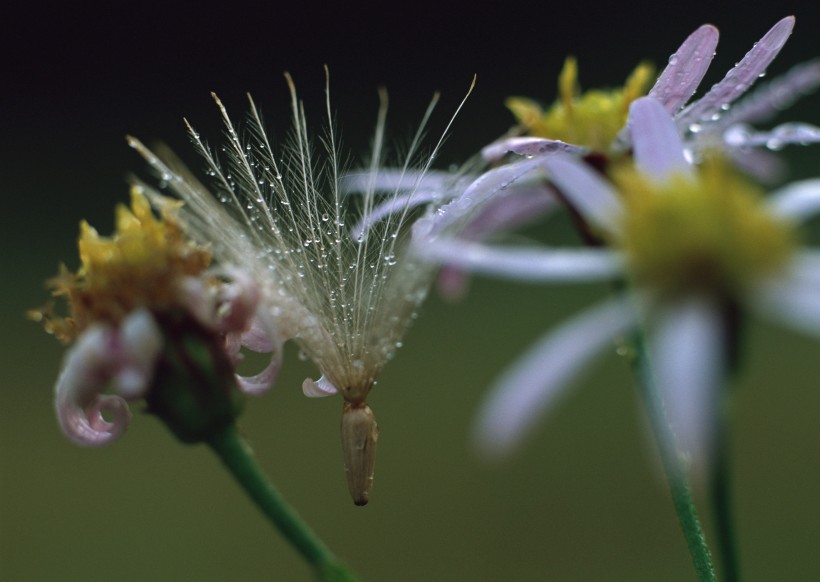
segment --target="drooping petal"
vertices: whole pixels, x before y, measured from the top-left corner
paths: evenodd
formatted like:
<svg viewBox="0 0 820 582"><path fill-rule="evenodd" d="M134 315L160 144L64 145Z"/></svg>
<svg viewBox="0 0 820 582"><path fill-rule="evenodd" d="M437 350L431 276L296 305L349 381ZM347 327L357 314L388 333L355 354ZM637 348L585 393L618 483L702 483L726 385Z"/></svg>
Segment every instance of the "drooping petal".
<svg viewBox="0 0 820 582"><path fill-rule="evenodd" d="M325 397L338 393L338 389L323 375L317 380L313 380L309 378L304 379L302 387L304 395L312 398Z"/></svg>
<svg viewBox="0 0 820 582"><path fill-rule="evenodd" d="M588 248L569 249L518 247L497 247L451 238L441 238L414 245L414 252L425 260L466 270L523 281L577 282L584 281L602 281L619 279L623 272L623 260L621 255L608 249Z"/></svg>
<svg viewBox="0 0 820 582"><path fill-rule="evenodd" d="M511 452L533 428L535 423L552 406L571 380L593 356L600 352L618 335L628 330L636 322L636 315L627 298L619 297L602 303L565 323L542 338L496 381L482 405L473 432L474 440L480 451L489 456L500 456Z"/></svg>
<svg viewBox="0 0 820 582"><path fill-rule="evenodd" d="M75 443L87 446L103 446L119 438L126 428L131 415L126 401L120 396L102 394L115 369L111 356L111 347L115 342L115 330L109 326L95 325L86 329L66 354L62 371L56 385L55 396L55 406L59 423L66 436ZM102 415L104 411L113 418L107 422Z"/></svg>
<svg viewBox="0 0 820 582"><path fill-rule="evenodd" d="M707 299L691 298L658 308L656 325L650 337L650 350L656 384L661 396L678 451L689 455L696 471L704 469L708 464L715 431L716 408L721 397L721 384L726 365L725 342L719 314L716 306Z"/></svg>
<svg viewBox="0 0 820 582"><path fill-rule="evenodd" d="M483 148L481 152L483 158L489 162L497 162L510 153L528 157L558 153L573 155L583 155L589 150L585 148L558 140L554 140L536 137L525 136L508 138L491 144Z"/></svg>
<svg viewBox="0 0 820 582"><path fill-rule="evenodd" d="M579 211L586 220L610 234L619 234L619 222L622 210L622 204L615 190L601 177L580 162L564 156L555 156L543 160L543 165L549 170L551 180L566 197L571 205Z"/></svg>
<svg viewBox="0 0 820 582"><path fill-rule="evenodd" d="M713 116L719 116L722 111L747 91L751 86L766 70L785 44L793 29L795 20L792 15L777 22L731 70L700 99L691 104L677 116L678 127L685 131L690 125L711 121Z"/></svg>
<svg viewBox="0 0 820 582"><path fill-rule="evenodd" d="M804 221L816 214L820 209L820 179L809 179L792 183L772 193L766 200L770 210L779 217L796 221Z"/></svg>
<svg viewBox="0 0 820 582"><path fill-rule="evenodd" d="M636 99L631 105L628 125L632 139L636 166L643 172L654 179L663 180L672 173L691 173L691 169L685 158L683 142L671 116L658 101L650 97Z"/></svg>
<svg viewBox="0 0 820 582"><path fill-rule="evenodd" d="M675 114L691 97L695 92L709 67L714 55L719 36L718 30L713 25L703 25L692 33L669 59L669 63L660 76L647 96L657 99L670 114Z"/></svg>

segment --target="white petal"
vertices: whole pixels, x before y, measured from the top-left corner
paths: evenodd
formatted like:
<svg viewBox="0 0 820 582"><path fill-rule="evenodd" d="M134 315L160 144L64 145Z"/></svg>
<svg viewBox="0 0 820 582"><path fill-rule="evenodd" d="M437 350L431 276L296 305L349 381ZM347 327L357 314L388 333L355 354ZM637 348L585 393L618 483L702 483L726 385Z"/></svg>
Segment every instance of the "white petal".
<svg viewBox="0 0 820 582"><path fill-rule="evenodd" d="M820 179L810 179L789 184L772 193L767 199L767 203L771 211L781 218L803 221L820 211Z"/></svg>
<svg viewBox="0 0 820 582"><path fill-rule="evenodd" d="M588 149L561 141L535 137L513 137L488 145L481 150L482 158L489 162L495 162L501 160L506 154L511 153L523 156L531 156L548 155L558 153L584 155Z"/></svg>
<svg viewBox="0 0 820 582"><path fill-rule="evenodd" d="M703 25L690 35L673 55L669 59L669 63L660 76L648 95L658 100L669 113L674 114L688 101L696 90L713 59L719 36L718 30L713 25Z"/></svg>
<svg viewBox="0 0 820 582"><path fill-rule="evenodd" d="M722 378L725 371L725 345L718 308L708 300L692 298L660 308L656 326L650 338L651 355L656 384L661 395L674 436L677 450L690 455L696 469L704 469L708 464L714 435L716 407L720 396Z"/></svg>
<svg viewBox="0 0 820 582"><path fill-rule="evenodd" d="M480 451L488 455L499 456L510 452L526 435L562 392L574 375L579 372L589 359L605 348L613 338L629 329L635 323L636 317L628 299L620 297L598 305L547 334L533 346L509 369L496 382L481 407L474 430L474 440Z"/></svg>
<svg viewBox="0 0 820 582"><path fill-rule="evenodd" d="M319 379L315 381L309 378L306 378L303 383L303 392L305 396L313 398L326 397L337 393L338 389L323 375Z"/></svg>
<svg viewBox="0 0 820 582"><path fill-rule="evenodd" d="M521 247L500 248L453 238L443 238L414 244L414 252L425 260L471 271L523 281L550 281L567 282L611 280L619 278L623 272L622 256L608 249L589 248L569 249Z"/></svg>
<svg viewBox="0 0 820 582"><path fill-rule="evenodd" d="M619 230L619 221L622 210L622 205L615 190L601 177L588 167L573 159L563 156L556 156L544 159L543 164L551 174L550 179L567 198L571 205L577 209L586 220L609 233L617 234Z"/></svg>
<svg viewBox="0 0 820 582"><path fill-rule="evenodd" d="M123 397L101 394L117 369L117 363L112 361L112 347L118 341L115 337L116 331L108 326L96 325L86 329L66 354L63 367L55 389L55 406L59 423L66 436L77 444L88 446L103 446L119 438L125 430L130 419L130 411ZM110 423L103 418L104 411L112 416Z"/></svg>
<svg viewBox="0 0 820 582"><path fill-rule="evenodd" d="M668 177L670 173L690 173L691 169L685 158L682 139L671 116L658 101L648 96L635 100L630 106L630 114L628 122L633 145L636 167L653 179L662 180Z"/></svg>
<svg viewBox="0 0 820 582"><path fill-rule="evenodd" d="M711 121L713 116L719 115L723 108L729 105L749 89L752 84L763 74L785 44L794 26L794 17L789 16L776 23L753 47L735 67L728 72L724 79L713 86L702 98L688 106L677 116L678 126L684 130L692 124Z"/></svg>
<svg viewBox="0 0 820 582"><path fill-rule="evenodd" d="M422 172L397 169L384 169L373 172L351 172L340 177L339 188L342 193L352 193L375 192L394 193L402 191L421 189L436 190L440 191L453 181L453 175L446 172Z"/></svg>
<svg viewBox="0 0 820 582"><path fill-rule="evenodd" d="M163 345L162 334L153 317L147 309L138 309L133 312L124 320L119 331L121 343L123 368L117 371L118 390L121 395L129 401L143 396L153 375L157 357Z"/></svg>
<svg viewBox="0 0 820 582"><path fill-rule="evenodd" d="M751 297L753 304L762 315L771 317L796 329L820 339L820 295L816 281L820 277L816 273L812 275L806 273L792 272L788 276L770 280L762 284Z"/></svg>

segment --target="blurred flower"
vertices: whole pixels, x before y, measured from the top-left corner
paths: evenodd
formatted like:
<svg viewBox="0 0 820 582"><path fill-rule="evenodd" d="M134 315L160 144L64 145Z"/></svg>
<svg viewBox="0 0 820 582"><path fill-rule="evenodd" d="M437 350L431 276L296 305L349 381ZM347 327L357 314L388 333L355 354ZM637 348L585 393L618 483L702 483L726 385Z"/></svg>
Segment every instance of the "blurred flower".
<svg viewBox="0 0 820 582"><path fill-rule="evenodd" d="M215 183L215 196L181 168L167 151L160 158L135 139L129 141L156 170L166 187L187 202L182 211L185 222L201 241L208 241L219 260L240 266L259 285L264 312L275 324L281 342L292 338L321 371L320 379L305 379L302 391L310 398L340 393L344 399L342 438L349 489L357 505L367 503L372 485L377 426L366 400L385 364L392 358L430 285L434 267L407 252L408 229L416 217L442 203L436 192L444 190L441 174L427 172L429 162L419 169L412 165L421 135L420 129L401 170L382 174L378 184L368 177L378 174L382 164L387 95L383 95L369 170L359 180L354 173L342 179L335 134L331 123L323 141L326 151L316 154L307 131L303 105L298 101L292 79L287 76L292 99L293 125L288 147L275 153L253 100L245 135L241 140L222 102L214 96L223 117L229 139L218 155L209 149L189 124L190 133ZM392 211L382 214L374 213L381 196ZM329 91L326 111L330 120Z"/></svg>
<svg viewBox="0 0 820 582"><path fill-rule="evenodd" d="M798 249L792 224L820 210L820 179L792 184L763 199L757 189L735 174L719 157L708 159L698 168L685 158L684 144L672 118L658 101L649 96L633 102L629 121L636 168L613 171L614 186L573 156L555 156L541 160L559 191L611 248L554 249L494 247L447 236L447 226L465 206L453 203L419 229L414 249L428 260L513 279L532 281L599 281L628 282L630 288L546 335L500 378L483 407L476 428L476 439L485 452L498 455L512 450L586 362L617 337L643 325L648 329L653 370L680 449L689 453L697 464L708 458L715 402L726 367L728 340L724 317L726 305L752 309L774 316L799 329L820 337L820 298L815 291L820 277L820 253ZM520 162L493 170L502 181L484 180L494 192L530 168Z"/></svg>
<svg viewBox="0 0 820 582"><path fill-rule="evenodd" d="M172 314L183 313L215 345L214 349L230 371L238 361L241 344L260 350L268 348L269 336L258 327L252 327L260 294L255 286L236 269L226 269L221 272L208 269L211 259L209 251L189 240L176 218L180 203L164 200L161 217L155 217L141 189L135 186L131 195L131 209L119 205L116 214L116 232L112 238L101 237L87 222L82 222L79 246L81 265L76 274L62 266L58 276L48 282L55 297L65 297L69 308L69 316L58 316L52 303L43 309L30 312L30 317L43 323L46 330L65 343L73 343L66 355L61 374L56 386L56 408L61 427L68 437L79 444L94 446L106 444L118 438L126 428L130 415L126 401L145 398L157 380L156 370L166 346L164 323ZM278 353L269 367L260 377L239 379L239 384L249 391L257 391L270 385L275 374ZM115 394L104 394L110 384ZM111 414L111 420L105 420L103 413Z"/></svg>

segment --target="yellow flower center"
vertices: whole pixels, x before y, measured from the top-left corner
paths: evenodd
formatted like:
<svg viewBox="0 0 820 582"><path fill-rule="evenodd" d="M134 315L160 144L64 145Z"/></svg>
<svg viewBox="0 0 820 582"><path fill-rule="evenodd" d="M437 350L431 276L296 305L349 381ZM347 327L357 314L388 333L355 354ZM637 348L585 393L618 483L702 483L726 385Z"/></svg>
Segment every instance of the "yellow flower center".
<svg viewBox="0 0 820 582"><path fill-rule="evenodd" d="M30 312L32 318L43 322L47 331L62 341L71 341L91 323L100 320L116 324L136 308L164 309L180 302L178 284L180 277L200 275L212 261L209 252L189 239L176 219L176 211L181 203L168 201L158 218L153 214L150 204L138 187L133 187L131 193L131 209L119 204L116 210L116 228L113 237L102 237L85 220L81 223L78 243L81 265L76 273L72 273L62 264L58 276L48 282L55 296L65 296L69 302L70 316L62 317L53 313L53 306Z"/></svg>
<svg viewBox="0 0 820 582"><path fill-rule="evenodd" d="M594 151L607 152L618 133L626 124L630 103L646 93L649 84L653 79L653 67L647 64L640 64L628 78L623 88L611 90L592 90L581 93L578 81L577 63L573 57L568 57L559 78L559 99L545 112L536 101L521 97L510 97L505 103L529 135L559 140L589 148Z"/></svg>
<svg viewBox="0 0 820 582"><path fill-rule="evenodd" d="M791 225L773 216L762 203L760 191L737 175L721 160L708 158L695 177L676 175L661 183L653 182L634 169L621 169L613 172L613 178L623 193L625 205L620 243L627 256L633 276L637 283L651 286L662 293L675 293L694 289L733 294L754 280L774 273L785 266L791 256L796 236Z"/></svg>

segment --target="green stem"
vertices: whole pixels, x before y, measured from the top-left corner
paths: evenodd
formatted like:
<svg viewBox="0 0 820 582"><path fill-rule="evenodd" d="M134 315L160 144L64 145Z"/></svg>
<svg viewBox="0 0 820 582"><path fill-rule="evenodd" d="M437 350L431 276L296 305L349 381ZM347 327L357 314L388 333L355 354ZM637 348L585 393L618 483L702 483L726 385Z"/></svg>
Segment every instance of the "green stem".
<svg viewBox="0 0 820 582"><path fill-rule="evenodd" d="M688 547L699 582L715 582L716 577L710 553L696 510L681 458L674 444L671 431L660 396L655 383L645 344L644 335L638 331L633 338L634 355L632 363L647 408L650 421L660 452L662 464L681 529Z"/></svg>
<svg viewBox="0 0 820 582"><path fill-rule="evenodd" d="M234 424L226 428L208 439L208 444L258 507L279 531L314 568L318 579L324 582L354 582L358 580L333 554L309 527L285 501L257 465L250 447L239 434Z"/></svg>

